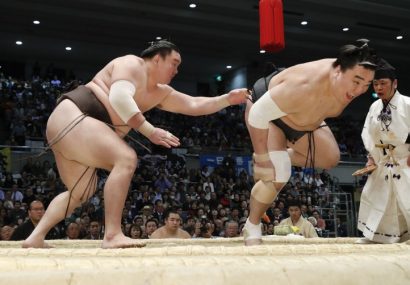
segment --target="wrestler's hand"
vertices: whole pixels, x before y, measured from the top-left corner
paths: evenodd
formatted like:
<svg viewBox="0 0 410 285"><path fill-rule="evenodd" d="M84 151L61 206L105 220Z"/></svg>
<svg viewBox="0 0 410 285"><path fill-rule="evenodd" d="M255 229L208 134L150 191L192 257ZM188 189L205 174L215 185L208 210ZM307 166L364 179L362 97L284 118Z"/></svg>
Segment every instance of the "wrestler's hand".
<svg viewBox="0 0 410 285"><path fill-rule="evenodd" d="M410 154L407 159L407 164L410 168Z"/></svg>
<svg viewBox="0 0 410 285"><path fill-rule="evenodd" d="M168 148L175 147L179 146L180 144L179 138L178 138L169 132L164 130L160 128L155 128L152 134L150 135L149 140L153 143L157 145L161 145Z"/></svg>
<svg viewBox="0 0 410 285"><path fill-rule="evenodd" d="M228 94L228 95L227 99L230 105L236 105L244 103L246 103L248 99L249 100L251 101L252 99L251 94L249 90L245 88L240 88L242 89L237 89L231 90Z"/></svg>
<svg viewBox="0 0 410 285"><path fill-rule="evenodd" d="M369 156L368 155L368 160L366 164L366 168L368 166L376 165L375 161L374 161L373 157Z"/></svg>

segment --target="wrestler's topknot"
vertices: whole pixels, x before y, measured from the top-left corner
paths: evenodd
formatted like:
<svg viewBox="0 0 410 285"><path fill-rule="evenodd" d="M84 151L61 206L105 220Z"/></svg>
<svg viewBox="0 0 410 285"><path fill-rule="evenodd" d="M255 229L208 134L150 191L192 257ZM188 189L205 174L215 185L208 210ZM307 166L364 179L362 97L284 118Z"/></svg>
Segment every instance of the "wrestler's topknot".
<svg viewBox="0 0 410 285"><path fill-rule="evenodd" d="M341 70L344 71L347 69L353 68L355 65L359 65L363 66L368 69L375 70L377 67L378 57L374 49L369 46L369 40L365 39L358 39L354 44L350 44L342 46L339 51L339 55L333 65L335 67L340 65Z"/></svg>
<svg viewBox="0 0 410 285"><path fill-rule="evenodd" d="M140 57L145 58L152 58L159 53L161 57L164 58L168 55L173 51L180 53L179 48L174 44L167 40L157 40L159 41L155 41L149 42L150 46L141 52Z"/></svg>

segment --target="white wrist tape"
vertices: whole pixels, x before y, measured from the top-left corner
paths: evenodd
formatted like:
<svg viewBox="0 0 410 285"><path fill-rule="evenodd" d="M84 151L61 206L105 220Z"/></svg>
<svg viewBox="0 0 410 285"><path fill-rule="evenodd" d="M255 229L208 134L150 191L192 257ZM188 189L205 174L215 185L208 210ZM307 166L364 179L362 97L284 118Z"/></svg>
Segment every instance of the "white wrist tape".
<svg viewBox="0 0 410 285"><path fill-rule="evenodd" d="M155 127L147 121L145 120L140 126L138 129L138 131L146 137L149 138L154 131L155 129Z"/></svg>
<svg viewBox="0 0 410 285"><path fill-rule="evenodd" d="M134 115L140 112L140 111L133 97L136 89L134 85L130 81L124 80L118 80L111 85L109 96L109 100L111 105L116 112L123 121L127 123L130 118Z"/></svg>
<svg viewBox="0 0 410 285"><path fill-rule="evenodd" d="M271 97L268 90L265 94L260 97L253 105L249 111L248 122L252 127L260 129L268 129L269 125L269 122L278 118L288 115L280 110L280 109Z"/></svg>

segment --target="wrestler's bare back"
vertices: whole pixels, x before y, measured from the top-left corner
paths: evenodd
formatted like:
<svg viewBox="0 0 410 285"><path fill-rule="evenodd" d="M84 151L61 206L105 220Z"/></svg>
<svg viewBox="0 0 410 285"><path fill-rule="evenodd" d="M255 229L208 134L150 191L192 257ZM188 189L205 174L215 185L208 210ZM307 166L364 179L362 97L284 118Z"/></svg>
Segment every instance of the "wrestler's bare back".
<svg viewBox="0 0 410 285"><path fill-rule="evenodd" d="M160 239L173 238L184 239L191 238L189 234L183 230L179 229L178 228L175 232L167 231L167 230L165 226L163 226L155 231L151 236L150 238L155 239Z"/></svg>
<svg viewBox="0 0 410 285"><path fill-rule="evenodd" d="M126 56L117 58L108 63L103 69L98 72L95 76L86 86L90 88L97 97L104 105L108 111L109 114L114 125L124 125L124 124L119 117L110 104L108 96L110 87L112 83L112 76L113 69L119 65L135 65L135 70L138 75L136 90L134 97L139 108L143 113L153 108L162 102L167 95L171 93L172 88L167 85L157 84L155 90L147 90L147 72L146 65L143 59L132 55L128 55ZM127 126L121 127L121 132L127 133L131 128Z"/></svg>
<svg viewBox="0 0 410 285"><path fill-rule="evenodd" d="M272 78L269 84L269 87L272 97L279 106L287 115L281 118L284 122L292 128L298 130L313 130L320 126L326 118L338 116L343 110L349 102L341 100L332 88L331 81L331 74L333 59L324 59L322 60L296 65L285 70Z"/></svg>

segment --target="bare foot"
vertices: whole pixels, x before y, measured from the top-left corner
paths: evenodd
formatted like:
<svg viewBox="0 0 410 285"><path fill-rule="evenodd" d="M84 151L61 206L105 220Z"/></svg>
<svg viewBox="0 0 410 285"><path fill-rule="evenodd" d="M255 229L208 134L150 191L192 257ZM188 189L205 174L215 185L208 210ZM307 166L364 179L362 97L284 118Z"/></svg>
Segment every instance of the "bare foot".
<svg viewBox="0 0 410 285"><path fill-rule="evenodd" d="M106 249L115 248L133 248L138 247L138 248L146 246L147 245L143 242L127 237L122 234L119 234L113 237L114 238L109 239L105 236L104 239L102 243L102 248Z"/></svg>
<svg viewBox="0 0 410 285"><path fill-rule="evenodd" d="M42 239L37 240L29 238L22 242L22 248L53 248L53 246L52 246L47 243Z"/></svg>

